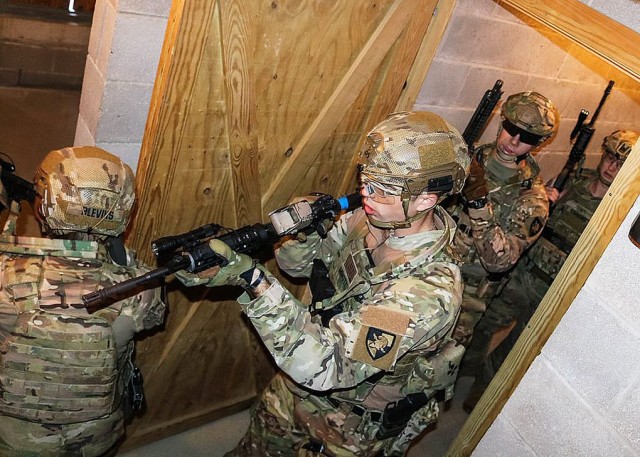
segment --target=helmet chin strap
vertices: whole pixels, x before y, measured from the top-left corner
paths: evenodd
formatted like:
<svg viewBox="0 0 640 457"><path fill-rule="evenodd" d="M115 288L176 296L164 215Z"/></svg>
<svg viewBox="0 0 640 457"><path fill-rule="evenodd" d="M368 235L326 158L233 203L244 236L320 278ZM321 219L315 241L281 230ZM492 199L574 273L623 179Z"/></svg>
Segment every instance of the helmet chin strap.
<svg viewBox="0 0 640 457"><path fill-rule="evenodd" d="M368 216L368 218L372 225L378 228L385 229L389 229L393 230L407 228L411 227L412 223L421 218L436 206L437 203L430 207L418 212L413 216L409 217L408 212L411 195L404 189L401 194L403 210L405 217L405 221L390 221L386 222L380 221Z"/></svg>

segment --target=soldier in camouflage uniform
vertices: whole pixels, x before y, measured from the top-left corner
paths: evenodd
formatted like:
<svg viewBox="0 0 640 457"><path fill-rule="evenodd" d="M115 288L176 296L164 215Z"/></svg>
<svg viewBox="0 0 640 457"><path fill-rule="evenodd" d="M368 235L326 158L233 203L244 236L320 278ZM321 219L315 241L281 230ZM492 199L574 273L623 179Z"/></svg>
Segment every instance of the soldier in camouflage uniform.
<svg viewBox="0 0 640 457"><path fill-rule="evenodd" d="M524 255L514 270L511 278L502 292L492 302L491 307L497 304L502 308L511 308L513 319L502 330L496 333L501 336L494 339L493 346L497 348L490 353L476 378L469 395L465 402L465 407L471 411L499 368L550 286L608 189L639 136L637 132L626 130L618 130L604 138L602 146L602 157L596 170L582 170L573 177L561 193L549 185L546 190L553 205L553 211L541 236Z"/></svg>
<svg viewBox="0 0 640 457"><path fill-rule="evenodd" d="M269 385L254 408L249 430L231 456L345 456L403 455L413 439L438 417L438 398L450 399L463 350L450 337L458 313L463 288L459 269L447 250L456 225L437 203L447 194L458 192L463 185L470 161L465 143L457 130L437 115L427 112L395 113L374 128L360 154L363 207L342 216L323 239L316 233L303 242L289 239L275 252L280 269L295 277L310 277L313 265L321 271L325 267L335 293L309 306L302 304L265 269L216 239L209 245L230 262L214 276L179 274L185 284L240 285L247 291L238 300L281 370Z"/></svg>
<svg viewBox="0 0 640 457"><path fill-rule="evenodd" d="M506 283L509 274L524 252L540 235L548 217L548 200L537 162L529 153L554 134L558 127L559 117L558 111L550 100L536 92L523 92L509 96L502 108L502 122L498 132L496 142L479 147L472 163L470 175L462 194L464 204L454 209L454 216L460 218L453 245L464 261L462 272L465 285L461 315L454 333L454 338L468 348L461 369L463 374L474 374L474 369L481 363L494 331L511 321L510 310L488 304Z"/></svg>
<svg viewBox="0 0 640 457"><path fill-rule="evenodd" d="M100 456L113 451L116 443L123 435L128 385L133 373L134 333L162 324L165 308L158 289L151 289L90 314L83 306L82 295L147 272L147 268L135 260L133 253L114 240L125 230L134 201L134 180L132 170L115 156L94 146L51 151L43 160L35 176L37 217L50 238L19 237L5 231L0 237L0 258L2 265L0 296L0 455L5 457L66 456Z"/></svg>

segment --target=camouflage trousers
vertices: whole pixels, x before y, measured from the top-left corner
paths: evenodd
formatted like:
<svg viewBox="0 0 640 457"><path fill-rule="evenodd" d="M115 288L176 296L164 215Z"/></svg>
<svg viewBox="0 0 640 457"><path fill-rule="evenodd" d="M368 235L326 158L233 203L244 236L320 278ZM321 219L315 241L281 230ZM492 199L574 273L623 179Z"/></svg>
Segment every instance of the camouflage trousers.
<svg viewBox="0 0 640 457"><path fill-rule="evenodd" d="M405 454L412 440L425 430L427 426L437 420L439 410L437 401L433 399L424 407L413 415L407 426L398 436L380 440L375 438L379 428L379 422L373 420L370 413L366 411L361 415L355 414L348 404L331 402L325 397L309 395L303 397L292 392L282 374L277 374L252 409L249 429L237 447L224 457L273 457L277 456L296 457L326 456L330 457L377 456L401 456Z"/></svg>
<svg viewBox="0 0 640 457"><path fill-rule="evenodd" d="M510 351L549 288L550 284L531 273L527 267L525 262L521 260L513 271L510 279L502 291L492 300L485 313L479 321L475 329L473 338L464 356L461 369L465 375L471 374L484 384L488 385ZM493 336L496 332L509 326L515 321L515 325L506 338L491 354L487 353Z"/></svg>
<svg viewBox="0 0 640 457"><path fill-rule="evenodd" d="M118 410L108 417L80 423L60 425L52 424L41 424L22 420L8 416L0 415L0 456L5 457L103 457L115 455L117 441L124 435L124 423L122 411Z"/></svg>

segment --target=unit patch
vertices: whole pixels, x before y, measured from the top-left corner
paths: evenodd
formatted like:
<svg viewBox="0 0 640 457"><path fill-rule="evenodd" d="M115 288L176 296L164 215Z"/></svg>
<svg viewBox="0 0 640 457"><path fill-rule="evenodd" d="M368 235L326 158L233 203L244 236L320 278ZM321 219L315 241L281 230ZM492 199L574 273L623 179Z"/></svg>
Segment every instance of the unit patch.
<svg viewBox="0 0 640 457"><path fill-rule="evenodd" d="M529 236L532 237L538 234L542 229L544 225L544 224L543 220L539 217L535 217L531 222L529 230Z"/></svg>
<svg viewBox="0 0 640 457"><path fill-rule="evenodd" d="M397 359L403 336L413 337L417 315L403 311L391 309L383 306L370 306L363 307L360 314L361 326L355 329L355 342L349 356L353 359L386 371L392 369Z"/></svg>
<svg viewBox="0 0 640 457"><path fill-rule="evenodd" d="M368 353L373 360L377 360L389 353L393 347L396 339L395 335L388 333L376 328L370 327L368 330L366 340Z"/></svg>

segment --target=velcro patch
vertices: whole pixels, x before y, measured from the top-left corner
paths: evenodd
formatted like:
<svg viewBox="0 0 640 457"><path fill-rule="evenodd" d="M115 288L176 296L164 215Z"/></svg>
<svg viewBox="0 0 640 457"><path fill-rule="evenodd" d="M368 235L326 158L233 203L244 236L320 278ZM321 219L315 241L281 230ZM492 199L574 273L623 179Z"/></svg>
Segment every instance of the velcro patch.
<svg viewBox="0 0 640 457"><path fill-rule="evenodd" d="M361 311L361 318L362 324L357 335L351 356L352 359L356 360L386 371L393 367L397 359L402 336L412 337L414 332L416 319L413 314L380 306L365 306Z"/></svg>

